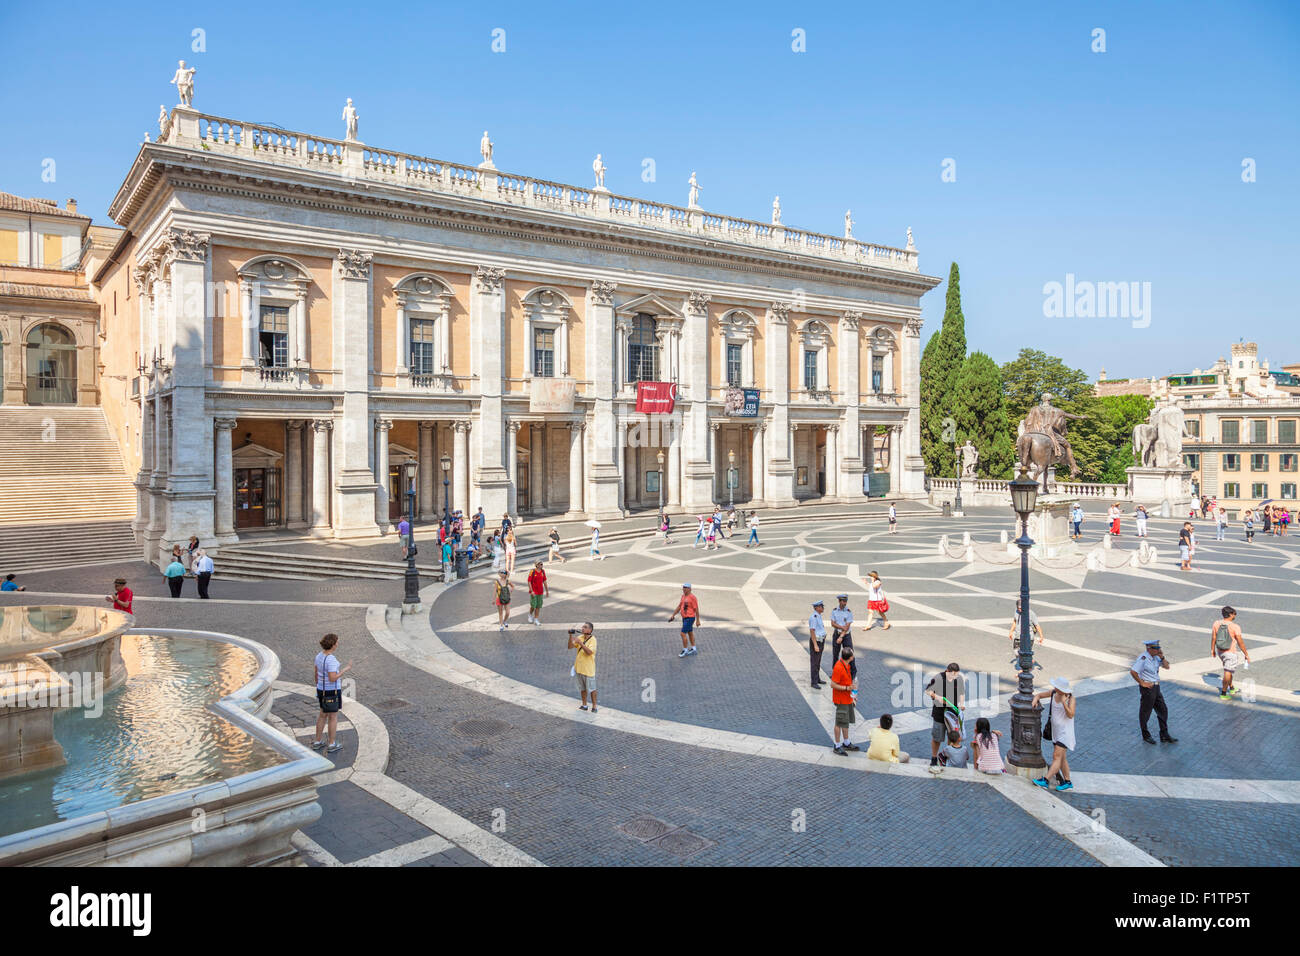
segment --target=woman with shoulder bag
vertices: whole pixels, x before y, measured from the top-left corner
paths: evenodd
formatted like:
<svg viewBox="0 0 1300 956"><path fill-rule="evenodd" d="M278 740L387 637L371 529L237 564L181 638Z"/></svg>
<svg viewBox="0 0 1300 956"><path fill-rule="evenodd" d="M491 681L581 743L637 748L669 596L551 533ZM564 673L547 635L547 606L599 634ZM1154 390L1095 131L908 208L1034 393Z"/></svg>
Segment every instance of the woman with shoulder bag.
<svg viewBox="0 0 1300 956"><path fill-rule="evenodd" d="M1067 753L1075 748L1074 722L1076 703L1068 680L1058 676L1051 681L1051 688L1035 695L1033 699L1034 705L1041 710L1040 699L1050 698L1043 730L1043 739L1053 742L1053 758L1045 776L1033 780L1034 784L1045 789L1050 787L1050 778L1055 775L1060 782L1055 788L1057 792L1072 790Z"/></svg>
<svg viewBox="0 0 1300 956"><path fill-rule="evenodd" d="M342 746L335 741L338 717L342 704L341 676L353 667L351 662L345 667L340 668L339 661L333 652L337 646L339 639L335 633L328 633L322 637L320 644L322 651L317 654L314 663L314 675L320 712L317 719L312 749L320 749L325 742L321 734L328 724L328 740L327 753L336 753Z"/></svg>

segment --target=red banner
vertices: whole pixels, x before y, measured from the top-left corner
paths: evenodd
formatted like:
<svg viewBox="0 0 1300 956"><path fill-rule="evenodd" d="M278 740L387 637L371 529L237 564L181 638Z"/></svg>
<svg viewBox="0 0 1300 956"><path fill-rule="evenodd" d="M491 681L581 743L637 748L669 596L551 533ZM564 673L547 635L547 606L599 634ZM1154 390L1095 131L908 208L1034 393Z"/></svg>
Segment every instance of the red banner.
<svg viewBox="0 0 1300 956"><path fill-rule="evenodd" d="M675 383L655 382L637 382L636 412L658 414L668 414L674 411L676 387Z"/></svg>

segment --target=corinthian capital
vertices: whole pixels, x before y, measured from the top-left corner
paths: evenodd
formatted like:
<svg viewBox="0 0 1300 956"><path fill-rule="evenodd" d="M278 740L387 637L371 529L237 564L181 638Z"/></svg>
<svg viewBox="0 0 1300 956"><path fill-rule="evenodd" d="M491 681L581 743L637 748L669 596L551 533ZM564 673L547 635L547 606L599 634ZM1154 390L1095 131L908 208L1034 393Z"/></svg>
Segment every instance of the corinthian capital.
<svg viewBox="0 0 1300 956"><path fill-rule="evenodd" d="M206 261L210 239L210 234L175 227L171 227L162 241L165 259L169 263L178 261L202 263Z"/></svg>
<svg viewBox="0 0 1300 956"><path fill-rule="evenodd" d="M482 293L491 293L500 290L503 286L505 278L505 272L503 268L481 266L476 269L475 277L478 291Z"/></svg>
<svg viewBox="0 0 1300 956"><path fill-rule="evenodd" d="M919 338L923 324L923 320L919 317L913 317L905 320L904 327L904 333L910 337Z"/></svg>
<svg viewBox="0 0 1300 956"><path fill-rule="evenodd" d="M858 331L863 317L863 313L856 311L845 311L842 315L840 324L843 329L854 332Z"/></svg>
<svg viewBox="0 0 1300 956"><path fill-rule="evenodd" d="M608 305L612 304L614 294L616 287L615 283L601 280L596 280L591 286L589 290L593 304Z"/></svg>
<svg viewBox="0 0 1300 956"><path fill-rule="evenodd" d="M341 277L347 279L368 279L373 255L359 250L340 250L337 257Z"/></svg>
<svg viewBox="0 0 1300 956"><path fill-rule="evenodd" d="M775 324L784 325L788 324L790 314L792 307L790 303L775 302L770 305L770 315L772 320Z"/></svg>
<svg viewBox="0 0 1300 956"><path fill-rule="evenodd" d="M693 314L705 314L707 311L707 307L711 299L711 294L693 291L688 293L688 296L685 307L686 311Z"/></svg>

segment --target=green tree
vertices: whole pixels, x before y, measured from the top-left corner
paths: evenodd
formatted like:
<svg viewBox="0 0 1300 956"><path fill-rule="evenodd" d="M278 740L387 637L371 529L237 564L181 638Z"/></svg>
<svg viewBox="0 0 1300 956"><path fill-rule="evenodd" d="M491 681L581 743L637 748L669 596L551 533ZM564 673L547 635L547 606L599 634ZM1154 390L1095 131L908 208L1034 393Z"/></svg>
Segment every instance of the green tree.
<svg viewBox="0 0 1300 956"><path fill-rule="evenodd" d="M966 354L967 345L961 306L959 267L954 261L950 268L942 328L932 336L923 353L920 372L922 452L928 474L941 477L955 477L958 473L954 445L955 433L951 426L955 424L957 383Z"/></svg>
<svg viewBox="0 0 1300 956"><path fill-rule="evenodd" d="M1126 469L1137 464L1132 451L1132 435L1134 426L1147 420L1153 404L1149 397L1137 395L1117 395L1101 397L1097 400L1099 410L1111 426L1113 433L1111 452L1105 463L1099 481L1106 483L1123 483L1127 481Z"/></svg>
<svg viewBox="0 0 1300 956"><path fill-rule="evenodd" d="M958 442L972 441L980 453L976 472L982 477L1011 479L1015 446L1010 436L1000 371L996 363L986 353L975 351L968 356L961 367L955 388L957 437Z"/></svg>

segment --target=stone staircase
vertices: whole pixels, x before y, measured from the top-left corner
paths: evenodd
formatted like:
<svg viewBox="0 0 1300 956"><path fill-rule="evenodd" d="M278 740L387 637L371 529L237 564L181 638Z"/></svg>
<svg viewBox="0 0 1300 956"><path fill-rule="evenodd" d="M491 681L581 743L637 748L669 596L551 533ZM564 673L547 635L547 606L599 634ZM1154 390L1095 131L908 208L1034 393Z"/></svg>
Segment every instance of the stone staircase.
<svg viewBox="0 0 1300 956"><path fill-rule="evenodd" d="M217 575L223 579L260 580L326 580L342 578L384 580L402 580L407 566L399 561L378 561L313 553L296 554L289 550L278 550L234 544L221 547L217 557ZM441 568L435 565L430 566L417 560L417 568L423 581L441 580Z"/></svg>
<svg viewBox="0 0 1300 956"><path fill-rule="evenodd" d="M0 574L123 560L140 560L130 525L136 511L136 493L100 407L20 407L0 407Z"/></svg>

